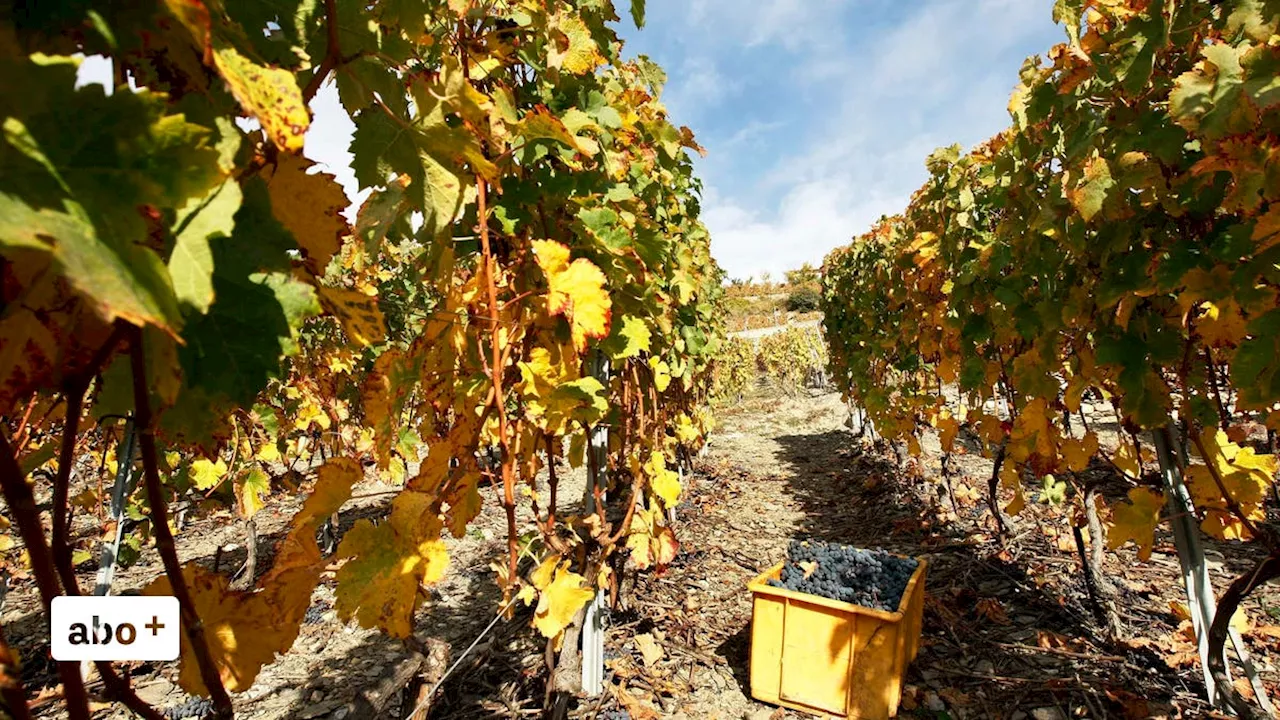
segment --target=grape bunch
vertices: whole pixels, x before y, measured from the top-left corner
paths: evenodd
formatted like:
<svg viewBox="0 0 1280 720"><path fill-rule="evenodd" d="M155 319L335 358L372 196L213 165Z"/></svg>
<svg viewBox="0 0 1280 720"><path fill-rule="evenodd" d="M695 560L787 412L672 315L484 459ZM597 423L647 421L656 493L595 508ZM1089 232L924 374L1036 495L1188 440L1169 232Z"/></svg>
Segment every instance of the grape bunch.
<svg viewBox="0 0 1280 720"><path fill-rule="evenodd" d="M789 548L788 559L784 565L779 579L768 582L772 586L854 604L864 607L892 612L897 610L908 583L918 564L917 560L896 556L882 550L864 550L822 541L792 541Z"/></svg>
<svg viewBox="0 0 1280 720"><path fill-rule="evenodd" d="M321 623L329 608L322 604L314 604L308 608L303 620L303 624L311 625Z"/></svg>
<svg viewBox="0 0 1280 720"><path fill-rule="evenodd" d="M198 697L189 697L188 699L178 704L167 707L161 711L166 720L181 720L204 717L212 711L212 703L208 698Z"/></svg>

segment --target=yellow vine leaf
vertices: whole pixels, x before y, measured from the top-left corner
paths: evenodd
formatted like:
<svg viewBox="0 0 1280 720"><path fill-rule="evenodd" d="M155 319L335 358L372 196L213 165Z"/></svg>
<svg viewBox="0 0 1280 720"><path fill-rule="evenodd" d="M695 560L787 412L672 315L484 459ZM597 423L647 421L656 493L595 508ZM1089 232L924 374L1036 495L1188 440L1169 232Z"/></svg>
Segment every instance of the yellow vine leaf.
<svg viewBox="0 0 1280 720"><path fill-rule="evenodd" d="M1231 300L1227 300L1220 303L1206 302L1202 304L1203 313L1195 325L1201 336L1210 347L1235 347L1248 336L1247 323L1238 304Z"/></svg>
<svg viewBox="0 0 1280 720"><path fill-rule="evenodd" d="M908 451L911 456L917 458L921 456L923 451L918 438L914 435L909 435L907 438Z"/></svg>
<svg viewBox="0 0 1280 720"><path fill-rule="evenodd" d="M586 434L576 433L570 439L568 453L566 453L566 457L572 469L580 469L585 463L586 441Z"/></svg>
<svg viewBox="0 0 1280 720"><path fill-rule="evenodd" d="M231 590L227 577L210 571L195 563L188 563L182 571L196 614L201 618L207 643L224 685L230 692L243 692L251 686L262 666L273 660L277 649L284 645L290 634L286 624L278 622L275 611L246 592ZM201 677L194 653L184 633L180 642L181 648L178 684L190 694L207 696L208 692ZM142 590L143 595L172 595L173 591L168 576L162 575Z"/></svg>
<svg viewBox="0 0 1280 720"><path fill-rule="evenodd" d="M949 411L944 409L939 415L935 423L939 436L940 443L944 452L952 452L955 441L959 431L959 424Z"/></svg>
<svg viewBox="0 0 1280 720"><path fill-rule="evenodd" d="M334 458L316 470L318 478L311 494L291 521L289 531L276 549L276 559L271 570L264 578L263 585L269 588L276 581L303 569L313 569L325 562L315 541L314 531L345 503L350 498L352 487L360 481L363 475L360 463L352 458Z"/></svg>
<svg viewBox="0 0 1280 720"><path fill-rule="evenodd" d="M1265 520L1264 503L1280 465L1274 455L1258 454L1253 448L1243 447L1229 440L1229 434L1216 427L1203 429L1200 440L1209 457L1203 458L1208 465L1193 465L1187 469L1187 482L1195 503L1206 513L1201 529L1217 539L1248 539L1250 534L1243 522L1230 508L1222 488L1230 495L1246 518L1256 523ZM1210 466L1216 472L1222 484L1221 489L1211 473Z"/></svg>
<svg viewBox="0 0 1280 720"><path fill-rule="evenodd" d="M953 383L959 378L960 361L959 357L953 354L947 354L936 364L936 370L939 377L946 383Z"/></svg>
<svg viewBox="0 0 1280 720"><path fill-rule="evenodd" d="M670 367L667 362L652 356L649 360L649 365L653 371L655 387L660 393L666 391L670 384L672 375Z"/></svg>
<svg viewBox="0 0 1280 720"><path fill-rule="evenodd" d="M654 565L664 566L673 561L679 549L679 544L670 528L661 524L661 511L638 507L635 512L626 545L636 566L641 569L646 569Z"/></svg>
<svg viewBox="0 0 1280 720"><path fill-rule="evenodd" d="M698 442L703 436L703 432L687 414L682 413L676 418L675 435L678 441L683 445L690 446Z"/></svg>
<svg viewBox="0 0 1280 720"><path fill-rule="evenodd" d="M651 347L651 331L645 322L639 318L632 316L625 316L622 321L622 325L617 334L622 343L622 347L612 355L615 359L624 359L638 356L643 352L649 352Z"/></svg>
<svg viewBox="0 0 1280 720"><path fill-rule="evenodd" d="M997 416L990 414L982 414L977 422L978 431L980 436L990 445L998 445L1003 436L1003 428L1001 420Z"/></svg>
<svg viewBox="0 0 1280 720"><path fill-rule="evenodd" d="M198 490L208 490L218 484L226 474L228 470L226 462L219 458L215 462L204 458L200 458L192 461L190 468L190 476L193 483Z"/></svg>
<svg viewBox="0 0 1280 720"><path fill-rule="evenodd" d="M930 262L940 252L940 238L935 232L925 231L920 233L905 252L914 255L913 261L918 267L922 267Z"/></svg>
<svg viewBox="0 0 1280 720"><path fill-rule="evenodd" d="M276 462L280 460L281 456L278 446L275 442L266 442L260 446L254 456L254 458L260 461L270 463Z"/></svg>
<svg viewBox="0 0 1280 720"><path fill-rule="evenodd" d="M1113 456L1113 461L1117 468L1131 477L1136 478L1140 477L1141 473L1140 464L1137 452L1136 446L1122 438Z"/></svg>
<svg viewBox="0 0 1280 720"><path fill-rule="evenodd" d="M1063 394L1064 404L1068 411L1072 413L1077 413L1080 411L1083 393L1088 388L1089 384L1087 380L1081 375L1074 375L1068 381L1067 386Z"/></svg>
<svg viewBox="0 0 1280 720"><path fill-rule="evenodd" d="M1129 502L1116 504L1112 509L1112 526L1108 534L1108 547L1113 550L1122 546L1131 540L1137 545L1139 559L1145 561L1150 558L1154 544L1154 528L1159 522L1161 509L1165 503L1165 496L1163 492L1157 493L1147 488L1131 488L1128 494Z"/></svg>
<svg viewBox="0 0 1280 720"><path fill-rule="evenodd" d="M329 312L337 317L348 337L357 344L364 347L380 343L386 338L386 327L384 317L378 306L376 298L357 291L323 286L318 286L317 291L323 307Z"/></svg>
<svg viewBox="0 0 1280 720"><path fill-rule="evenodd" d="M411 480L409 487L416 491L433 495L437 494L448 478L450 463L454 455L452 445L446 440L440 440L432 443L429 447L427 455L420 466L418 474Z"/></svg>
<svg viewBox="0 0 1280 720"><path fill-rule="evenodd" d="M605 338L609 332L611 312L611 300L605 288L605 277L599 268L585 258L579 258L570 263L570 251L568 247L555 241L537 240L532 243L538 263L549 281L548 310L553 315L563 315L569 320L574 346L578 353L585 352L588 338Z"/></svg>
<svg viewBox="0 0 1280 720"><path fill-rule="evenodd" d="M277 651L283 652L291 646L311 601L311 595L328 561L321 553L315 539L317 529L350 498L352 488L363 476L359 462L350 458L334 458L317 470L318 479L311 494L290 522L289 531L276 547L275 562L259 583L263 590L256 596L271 608L277 622L293 629L291 634Z"/></svg>
<svg viewBox="0 0 1280 720"><path fill-rule="evenodd" d="M360 390L367 427L371 429L374 448L380 468L385 468L390 463L392 450L401 429L400 415L403 403L411 390L421 366L397 347L382 352L374 363L373 369L366 376Z"/></svg>
<svg viewBox="0 0 1280 720"><path fill-rule="evenodd" d="M1115 185L1110 168L1106 160L1095 152L1094 156L1085 161L1080 178L1071 183L1071 174L1063 174L1064 190L1067 198L1087 223L1101 212L1108 193Z"/></svg>
<svg viewBox="0 0 1280 720"><path fill-rule="evenodd" d="M37 307L28 308L21 305L6 307L6 312L0 318L0 413L9 414L15 400L24 399L30 391L51 379L60 369L70 350L78 350L77 354L92 355L78 339L79 334L68 313L57 313L55 317ZM31 294L40 293L40 305L48 307L58 300L69 300L70 292L56 293L63 296L55 299L55 284L50 280L42 283Z"/></svg>
<svg viewBox="0 0 1280 720"><path fill-rule="evenodd" d="M288 152L302 151L305 136L310 124L310 116L293 72L283 69L271 68L256 62L242 53L228 41L228 34L220 24L215 24L207 6L197 0L164 0L167 7L190 32L205 55L225 81L231 93L246 112L257 119L277 147Z"/></svg>
<svg viewBox="0 0 1280 720"><path fill-rule="evenodd" d="M556 571L560 564L561 558L560 554L553 554L541 563L530 576L530 580L536 590L540 591L545 589L551 584L555 577Z"/></svg>
<svg viewBox="0 0 1280 720"><path fill-rule="evenodd" d="M548 51L548 64L552 67L561 69L573 75L580 75L590 72L600 65L606 62L600 52L597 44L585 22L575 13L558 13L551 20L551 41Z"/></svg>
<svg viewBox="0 0 1280 720"><path fill-rule="evenodd" d="M72 506L80 509L85 512L95 512L99 502L98 493L90 488L87 489L76 495L70 498L70 502ZM0 523L0 531L4 531L8 529L10 524L7 519Z"/></svg>
<svg viewBox="0 0 1280 720"><path fill-rule="evenodd" d="M1012 516L1019 515L1026 505L1026 501L1025 494L1020 484L1014 488L1014 498L1008 503L1004 509L1005 513Z"/></svg>
<svg viewBox="0 0 1280 720"><path fill-rule="evenodd" d="M388 465L387 472L392 484L398 486L402 486L407 478L407 467L403 459L397 455L391 457L391 459Z"/></svg>
<svg viewBox="0 0 1280 720"><path fill-rule="evenodd" d="M270 478L260 467L255 466L235 483L235 492L241 515L246 518L250 518L265 505L264 497L270 492Z"/></svg>
<svg viewBox="0 0 1280 720"><path fill-rule="evenodd" d="M456 538L461 538L465 535L467 525L478 516L482 507L482 500L479 490L480 474L478 470L472 469L463 474L443 497L447 507L446 517L451 534Z"/></svg>
<svg viewBox="0 0 1280 720"><path fill-rule="evenodd" d="M1010 515L1018 515L1025 507L1026 503L1021 474L1015 462L1007 462L1002 466L999 476L1001 485L1013 491L1014 497L1004 509L1004 512Z"/></svg>
<svg viewBox="0 0 1280 720"><path fill-rule="evenodd" d="M1183 313L1187 313L1201 304L1205 299L1221 297L1225 289L1231 287L1232 283L1230 269L1225 265L1215 265L1212 269L1194 268L1185 273L1182 278L1183 290L1178 296L1177 300L1179 307Z"/></svg>
<svg viewBox="0 0 1280 720"><path fill-rule="evenodd" d="M1037 398L1029 403L1023 408L1016 421L1010 437L1009 454L1015 461L1024 462L1032 458L1039 458L1045 463L1051 465L1055 458L1055 450L1054 435L1047 402L1044 398Z"/></svg>
<svg viewBox="0 0 1280 720"><path fill-rule="evenodd" d="M396 498L389 521L376 525L367 519L360 520L344 537L337 554L350 560L338 572L335 608L343 620L357 619L363 627L381 629L393 637L406 638L412 633L412 617L418 601L419 589L422 585L436 582L443 576L448 564L447 550L439 535L443 526L433 511L433 499L409 491Z"/></svg>
<svg viewBox="0 0 1280 720"><path fill-rule="evenodd" d="M528 361L519 363L522 380L518 387L531 417L539 428L552 435L562 435L570 421L575 420L590 424L599 420L608 410L607 400L604 395L604 386L594 377L579 378L579 357L568 347L554 346L550 348L537 347L532 350Z"/></svg>
<svg viewBox="0 0 1280 720"><path fill-rule="evenodd" d="M277 147L289 153L299 153L303 148L305 136L310 124L310 116L293 73L287 70L267 67L254 62L231 46L215 39L213 55L215 66L244 110L258 119L268 136Z"/></svg>
<svg viewBox="0 0 1280 720"><path fill-rule="evenodd" d="M535 611L534 625L544 637L555 638L567 627L577 613L596 593L587 585L584 577L567 569L569 563L565 562L555 569L554 579L541 590L538 606Z"/></svg>
<svg viewBox="0 0 1280 720"><path fill-rule="evenodd" d="M309 393L303 399L297 410L294 426L298 430L307 430L313 422L323 430L327 430L331 426L332 420Z"/></svg>
<svg viewBox="0 0 1280 720"><path fill-rule="evenodd" d="M1068 438L1063 441L1061 448L1062 457L1066 460L1068 469L1075 472L1081 472L1087 468L1091 459L1098 451L1099 447L1097 435L1092 431L1088 431L1083 438Z"/></svg>
<svg viewBox="0 0 1280 720"><path fill-rule="evenodd" d="M583 139L572 134L563 122L557 117L544 105L538 105L526 114L514 128L516 134L523 137L526 143L538 140L552 140L584 153L592 154Z"/></svg>
<svg viewBox="0 0 1280 720"><path fill-rule="evenodd" d="M645 466L645 470L650 482L650 487L663 503L664 507L671 508L678 505L682 489L677 472L667 469L664 453L656 451L650 453L649 459Z"/></svg>
<svg viewBox="0 0 1280 720"><path fill-rule="evenodd" d="M265 167L262 174L267 181L274 217L292 233L299 247L305 251L308 265L315 274L322 275L330 261L351 231L341 213L350 203L332 174L307 172L316 165L303 157L287 154L279 156L276 165Z"/></svg>

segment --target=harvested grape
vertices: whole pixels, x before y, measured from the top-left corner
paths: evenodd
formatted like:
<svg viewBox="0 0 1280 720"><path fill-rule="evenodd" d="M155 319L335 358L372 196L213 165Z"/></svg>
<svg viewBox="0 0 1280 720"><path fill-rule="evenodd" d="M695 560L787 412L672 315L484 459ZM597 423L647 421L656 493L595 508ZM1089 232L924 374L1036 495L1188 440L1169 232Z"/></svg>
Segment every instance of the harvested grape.
<svg viewBox="0 0 1280 720"><path fill-rule="evenodd" d="M890 612L897 611L907 586L918 565L918 561L894 555L882 550L867 550L821 541L792 541L786 562L778 579L768 581L771 586Z"/></svg>

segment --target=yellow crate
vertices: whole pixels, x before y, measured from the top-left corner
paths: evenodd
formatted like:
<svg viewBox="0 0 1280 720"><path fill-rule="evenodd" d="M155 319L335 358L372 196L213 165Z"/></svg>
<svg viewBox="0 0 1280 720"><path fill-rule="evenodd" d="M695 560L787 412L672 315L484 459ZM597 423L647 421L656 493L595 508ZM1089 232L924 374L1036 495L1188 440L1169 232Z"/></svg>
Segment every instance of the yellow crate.
<svg viewBox="0 0 1280 720"><path fill-rule="evenodd" d="M861 720L878 720L896 716L906 667L916 657L921 633L926 562L918 558L919 565L909 581L897 611L891 613L767 585L770 580L779 579L784 564L777 564L747 585L753 594L750 677L752 695L757 700L819 715L826 714Z"/></svg>

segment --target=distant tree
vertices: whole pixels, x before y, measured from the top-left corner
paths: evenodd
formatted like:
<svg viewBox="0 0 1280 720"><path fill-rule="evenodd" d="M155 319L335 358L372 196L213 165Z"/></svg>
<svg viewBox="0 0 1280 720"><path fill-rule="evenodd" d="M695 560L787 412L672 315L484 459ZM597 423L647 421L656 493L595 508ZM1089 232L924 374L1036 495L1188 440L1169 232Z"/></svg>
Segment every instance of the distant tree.
<svg viewBox="0 0 1280 720"><path fill-rule="evenodd" d="M806 261L800 268L785 272L787 285L793 286L816 285L819 279L819 270Z"/></svg>
<svg viewBox="0 0 1280 720"><path fill-rule="evenodd" d="M786 310L793 312L811 312L818 311L821 297L819 291L811 285L807 284L799 286L792 290L786 299Z"/></svg>

